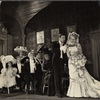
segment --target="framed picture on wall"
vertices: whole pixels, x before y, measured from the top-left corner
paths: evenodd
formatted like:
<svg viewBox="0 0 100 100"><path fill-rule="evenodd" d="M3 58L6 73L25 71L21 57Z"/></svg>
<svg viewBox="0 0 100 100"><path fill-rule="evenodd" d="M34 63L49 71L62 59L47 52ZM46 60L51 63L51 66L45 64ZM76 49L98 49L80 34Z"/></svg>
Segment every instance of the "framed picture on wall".
<svg viewBox="0 0 100 100"><path fill-rule="evenodd" d="M74 31L75 33L76 31L76 25L71 25L73 26L67 26L67 34Z"/></svg>
<svg viewBox="0 0 100 100"><path fill-rule="evenodd" d="M59 28L55 28L57 29L51 29L51 40L52 42L60 40L59 39Z"/></svg>
<svg viewBox="0 0 100 100"><path fill-rule="evenodd" d="M44 42L44 31L40 31L36 33L37 40L37 44L43 44Z"/></svg>

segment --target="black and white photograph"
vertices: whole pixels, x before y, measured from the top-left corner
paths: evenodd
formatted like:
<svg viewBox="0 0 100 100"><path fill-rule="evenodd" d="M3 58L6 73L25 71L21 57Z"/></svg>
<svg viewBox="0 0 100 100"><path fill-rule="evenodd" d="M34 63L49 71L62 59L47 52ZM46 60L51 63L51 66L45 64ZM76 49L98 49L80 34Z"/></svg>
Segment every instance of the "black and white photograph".
<svg viewBox="0 0 100 100"><path fill-rule="evenodd" d="M71 25L73 26L67 26L67 34L69 34L69 33L74 31L75 33L76 31L76 25Z"/></svg>
<svg viewBox="0 0 100 100"><path fill-rule="evenodd" d="M51 41L54 42L59 40L59 28L55 28L57 29L51 29Z"/></svg>
<svg viewBox="0 0 100 100"><path fill-rule="evenodd" d="M37 44L43 44L44 42L44 31L39 31L41 32L37 32Z"/></svg>
<svg viewBox="0 0 100 100"><path fill-rule="evenodd" d="M98 0L56 0L0 0L0 99L3 100L99 100L100 98L100 1Z"/></svg>

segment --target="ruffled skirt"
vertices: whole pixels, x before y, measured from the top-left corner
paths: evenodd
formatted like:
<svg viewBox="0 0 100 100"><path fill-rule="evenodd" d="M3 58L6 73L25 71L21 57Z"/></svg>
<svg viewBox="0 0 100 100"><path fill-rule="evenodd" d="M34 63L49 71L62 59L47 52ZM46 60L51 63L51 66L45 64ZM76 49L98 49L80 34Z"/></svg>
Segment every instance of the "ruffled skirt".
<svg viewBox="0 0 100 100"><path fill-rule="evenodd" d="M88 72L85 67L81 68L75 68L77 67L73 65L75 64L71 64L71 62L69 59L69 70L70 82L67 94L67 96L72 97L91 97L96 98L100 97L100 82L94 79Z"/></svg>

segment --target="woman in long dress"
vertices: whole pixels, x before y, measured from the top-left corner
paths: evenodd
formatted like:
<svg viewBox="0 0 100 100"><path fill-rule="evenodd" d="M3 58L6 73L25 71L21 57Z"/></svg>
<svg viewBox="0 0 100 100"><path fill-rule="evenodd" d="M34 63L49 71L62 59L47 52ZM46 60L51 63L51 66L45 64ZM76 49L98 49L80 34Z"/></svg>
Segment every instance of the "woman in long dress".
<svg viewBox="0 0 100 100"><path fill-rule="evenodd" d="M62 51L67 53L68 59L69 57L68 64L69 72L70 82L67 94L67 96L72 97L92 97L96 98L100 97L100 82L96 80L90 75L85 67L86 61L87 61L85 56L83 55L81 46L79 42L79 34L75 33L77 32L71 32L73 33L69 33L68 37L67 44L61 48Z"/></svg>
<svg viewBox="0 0 100 100"><path fill-rule="evenodd" d="M0 89L3 89L1 88L6 87L7 83L6 78L7 80L6 75L6 68L2 68L0 76Z"/></svg>
<svg viewBox="0 0 100 100"><path fill-rule="evenodd" d="M16 85L16 78L17 74L15 73L17 73L17 69L12 67L12 62L8 62L7 65L6 77L7 79L7 87L11 87Z"/></svg>
<svg viewBox="0 0 100 100"><path fill-rule="evenodd" d="M2 65L0 77L0 89L4 90L2 89L5 88L6 88L7 84L6 71L7 71L6 67L5 56L3 55L1 56L0 57L1 65ZM0 65L0 67L1 67L1 66Z"/></svg>

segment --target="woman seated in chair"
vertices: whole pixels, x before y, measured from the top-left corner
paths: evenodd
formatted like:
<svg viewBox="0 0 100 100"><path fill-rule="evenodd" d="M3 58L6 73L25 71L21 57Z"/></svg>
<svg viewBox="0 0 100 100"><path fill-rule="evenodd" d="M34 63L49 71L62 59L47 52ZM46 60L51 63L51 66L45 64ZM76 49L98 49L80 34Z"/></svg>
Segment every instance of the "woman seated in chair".
<svg viewBox="0 0 100 100"><path fill-rule="evenodd" d="M46 86L47 88L47 95L49 96L54 95L54 79L53 72L52 63L51 52L50 51L46 51L45 53L44 51L44 60L43 64L42 69L44 73L43 78L43 93L45 89Z"/></svg>

